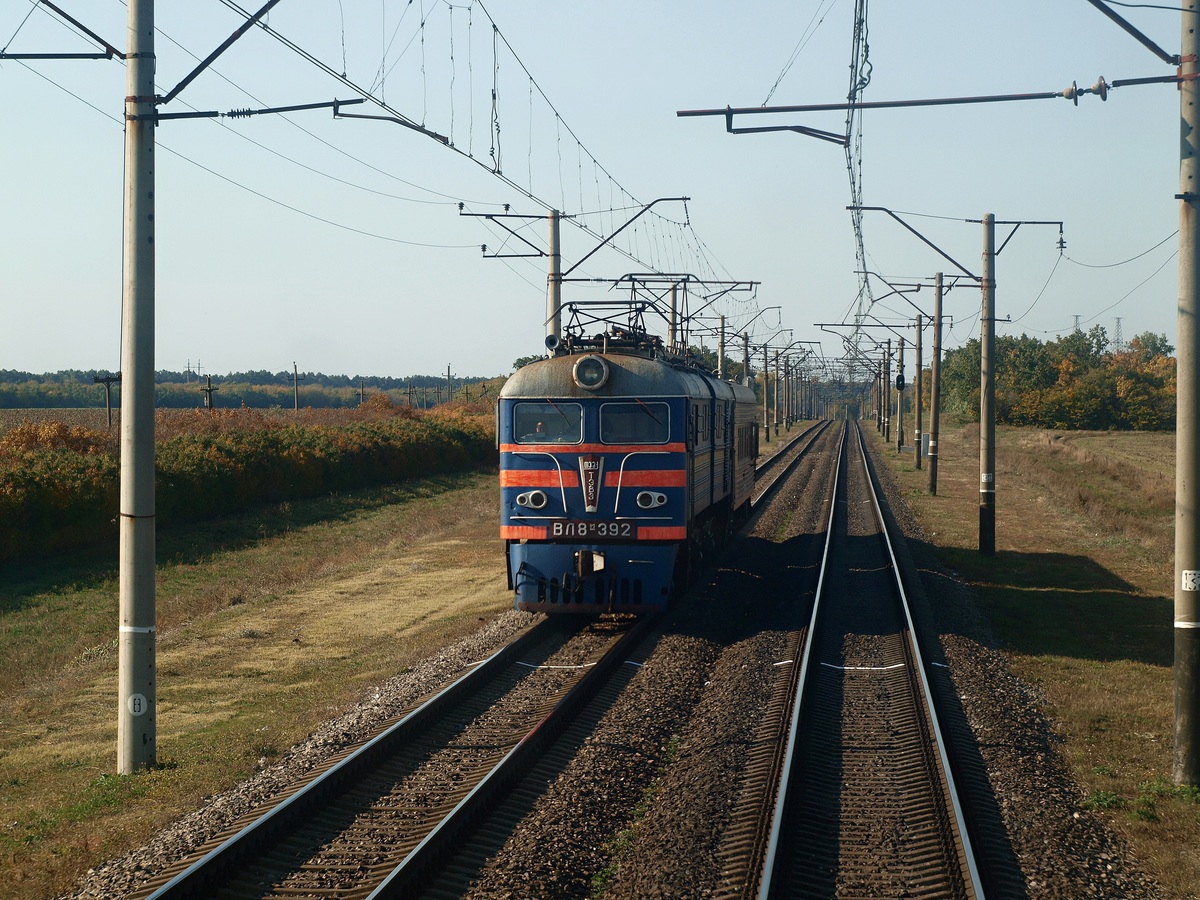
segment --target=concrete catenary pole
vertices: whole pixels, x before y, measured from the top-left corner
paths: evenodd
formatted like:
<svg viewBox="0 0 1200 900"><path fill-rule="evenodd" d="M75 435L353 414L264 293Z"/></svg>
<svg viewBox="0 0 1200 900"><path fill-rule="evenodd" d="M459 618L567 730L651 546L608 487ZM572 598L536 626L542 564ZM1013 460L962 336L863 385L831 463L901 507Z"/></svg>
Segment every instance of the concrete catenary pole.
<svg viewBox="0 0 1200 900"><path fill-rule="evenodd" d="M984 216L983 257L981 288L981 373L979 466L980 482L979 529L979 551L986 555L995 555L995 376L994 365L995 343L995 216L989 213Z"/></svg>
<svg viewBox="0 0 1200 900"><path fill-rule="evenodd" d="M883 433L883 357L881 354L880 359L880 369L875 374L876 401L875 406L875 431L881 434Z"/></svg>
<svg viewBox="0 0 1200 900"><path fill-rule="evenodd" d="M884 415L883 410L884 401L883 386L884 373L885 369L881 346L881 357L878 371L876 374L875 379L877 390L876 415L877 433L883 434Z"/></svg>
<svg viewBox="0 0 1200 900"><path fill-rule="evenodd" d="M771 428L769 414L769 406L768 402L769 388L769 355L767 346L763 345L763 414L765 438L766 442L770 443Z"/></svg>
<svg viewBox="0 0 1200 900"><path fill-rule="evenodd" d="M720 314L719 321L718 344L717 377L721 380L725 380L726 376L725 361L725 316Z"/></svg>
<svg viewBox="0 0 1200 900"><path fill-rule="evenodd" d="M943 290L943 273L937 272L935 278L935 294L933 328L933 344L931 360L931 381L929 464L929 491L932 496L937 496L938 460L938 440L940 413L941 339Z"/></svg>
<svg viewBox="0 0 1200 900"><path fill-rule="evenodd" d="M904 382L904 364L905 340L902 336L899 340L898 359L898 375L896 385L896 419L897 439L896 448L898 453L903 452L904 442L904 407L905 399L903 386Z"/></svg>
<svg viewBox="0 0 1200 900"><path fill-rule="evenodd" d="M672 284L670 290L669 310L668 333L668 349L673 352L677 352L678 334L677 303L677 284Z"/></svg>
<svg viewBox="0 0 1200 900"><path fill-rule="evenodd" d="M1197 440L1200 415L1200 360L1198 356L1200 302L1197 280L1200 275L1200 229L1196 226L1200 205L1200 90L1197 80L1200 41L1197 36L1198 6L1197 0L1186 0L1183 4L1180 80L1181 125L1178 334L1177 385L1174 637L1175 736L1173 776L1176 785L1200 784L1200 578L1200 444Z"/></svg>
<svg viewBox="0 0 1200 900"><path fill-rule="evenodd" d="M122 350L120 519L119 534L118 774L128 774L156 766L156 599L155 595L154 370L155 262L154 241L155 175L154 0L129 0L127 17L128 37L127 94L126 98Z"/></svg>
<svg viewBox="0 0 1200 900"><path fill-rule="evenodd" d="M786 387L784 409L784 420L785 428L790 429L793 422L796 400L796 368L793 357L785 357L784 366Z"/></svg>
<svg viewBox="0 0 1200 900"><path fill-rule="evenodd" d="M783 383L781 376L780 351L776 349L775 354L775 391L772 406L772 413L774 420L774 425L777 438L780 428L780 415L781 387Z"/></svg>
<svg viewBox="0 0 1200 900"><path fill-rule="evenodd" d="M546 348L553 353L561 339L561 291L562 285L560 239L560 218L557 210L550 210L548 214L549 233L548 244L549 269L547 285Z"/></svg>
<svg viewBox="0 0 1200 900"><path fill-rule="evenodd" d="M922 466L923 384L923 367L922 344L923 314L917 313L916 322L914 353L915 358L914 399L915 428L914 433L914 443L915 469L920 470Z"/></svg>
<svg viewBox="0 0 1200 900"><path fill-rule="evenodd" d="M751 385L750 376L750 365L749 338L748 334L743 334L743 371L742 384L748 387Z"/></svg>
<svg viewBox="0 0 1200 900"><path fill-rule="evenodd" d="M883 364L884 370L881 389L881 404L883 408L883 435L885 443L890 443L891 425L891 402L892 377L891 372L892 352L891 339L887 338Z"/></svg>

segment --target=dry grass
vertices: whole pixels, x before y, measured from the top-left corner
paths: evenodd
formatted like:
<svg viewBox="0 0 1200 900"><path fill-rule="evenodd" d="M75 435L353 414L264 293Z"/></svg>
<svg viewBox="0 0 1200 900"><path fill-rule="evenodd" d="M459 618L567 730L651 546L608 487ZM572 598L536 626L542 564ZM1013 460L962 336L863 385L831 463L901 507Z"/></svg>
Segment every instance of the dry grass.
<svg viewBox="0 0 1200 900"><path fill-rule="evenodd" d="M927 496L927 471L914 472L911 455L890 459L907 498L949 566L975 585L990 619L1008 649L1016 671L1040 688L1087 806L1103 810L1162 884L1165 898L1196 898L1200 871L1200 793L1172 786L1173 710L1173 556L1174 438L1173 434L1067 433L1001 428L997 437L996 556L989 558L978 554L978 427L941 428L938 496Z"/></svg>
<svg viewBox="0 0 1200 900"><path fill-rule="evenodd" d="M354 407L283 409L277 408L157 409L155 413L156 440L163 441L179 434L214 433L229 430L265 429L296 425L340 425L395 416L409 418L423 416L480 418L489 424L494 416L491 400L455 401L424 411L393 403L386 394L376 393L363 404ZM120 432L120 409L112 410L112 428L108 429L107 414L104 408L40 409L0 409L0 437L23 425L59 424L101 432L110 432L114 441Z"/></svg>
<svg viewBox="0 0 1200 900"><path fill-rule="evenodd" d="M97 430L107 429L106 409L102 408L47 409L22 409L0 408L0 437L13 428L23 424L36 424L46 422L57 422ZM119 422L119 410L113 410L113 426L115 430Z"/></svg>
<svg viewBox="0 0 1200 900"><path fill-rule="evenodd" d="M115 777L115 572L81 564L68 578L27 573L23 608L4 612L5 628L23 614L30 628L90 631L83 650L53 664L12 654L19 640L0 636L4 710L0 717L0 790L5 814L0 836L1 897L49 897L69 887L88 866L145 841L157 828L272 760L322 721L353 703L365 689L478 626L479 619L508 607L497 518L494 474L462 476L309 504L296 503L221 522L200 533L162 537L158 590L159 625L158 770L143 776ZM94 619L80 620L75 611L98 604Z"/></svg>

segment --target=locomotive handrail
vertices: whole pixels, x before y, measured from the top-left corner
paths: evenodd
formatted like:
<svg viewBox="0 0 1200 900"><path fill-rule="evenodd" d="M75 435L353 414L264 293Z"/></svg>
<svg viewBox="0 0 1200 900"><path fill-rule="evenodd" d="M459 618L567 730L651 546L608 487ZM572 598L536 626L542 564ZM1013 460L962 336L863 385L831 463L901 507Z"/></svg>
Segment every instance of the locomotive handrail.
<svg viewBox="0 0 1200 900"><path fill-rule="evenodd" d="M662 450L653 450L651 451L635 451L627 453L622 459L618 473L618 480L616 494L614 504L614 516L618 513L620 506L620 498L625 472L625 464L631 457L639 455L671 455L670 451ZM671 518L669 517L656 517L659 518Z"/></svg>
<svg viewBox="0 0 1200 900"><path fill-rule="evenodd" d="M565 491L565 485L561 463L554 454L546 451L517 451L514 455L543 456L548 456L554 463L558 474L560 491L562 496L562 500L564 511L567 507L567 499Z"/></svg>

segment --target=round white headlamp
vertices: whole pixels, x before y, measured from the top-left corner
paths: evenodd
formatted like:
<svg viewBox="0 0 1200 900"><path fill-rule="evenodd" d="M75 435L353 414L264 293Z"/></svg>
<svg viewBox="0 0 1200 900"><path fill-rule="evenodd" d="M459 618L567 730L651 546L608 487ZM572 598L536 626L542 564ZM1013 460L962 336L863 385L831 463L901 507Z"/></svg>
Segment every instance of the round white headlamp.
<svg viewBox="0 0 1200 900"><path fill-rule="evenodd" d="M576 384L587 390L595 390L601 387L607 382L609 375L609 364L602 358L591 354L580 358L575 364L573 370L573 377Z"/></svg>

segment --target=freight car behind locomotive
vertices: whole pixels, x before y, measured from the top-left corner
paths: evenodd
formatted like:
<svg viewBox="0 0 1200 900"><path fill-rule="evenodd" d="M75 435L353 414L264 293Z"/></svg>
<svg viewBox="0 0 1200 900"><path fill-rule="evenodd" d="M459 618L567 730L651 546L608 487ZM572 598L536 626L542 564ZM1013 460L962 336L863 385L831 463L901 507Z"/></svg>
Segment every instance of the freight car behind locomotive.
<svg viewBox="0 0 1200 900"><path fill-rule="evenodd" d="M756 403L751 389L727 382L668 353L657 338L616 333L589 340L571 340L549 358L523 366L506 383L498 403L503 538L506 545L508 581L517 609L550 612L648 612L663 607L705 556L717 548L748 514L757 450Z"/></svg>

